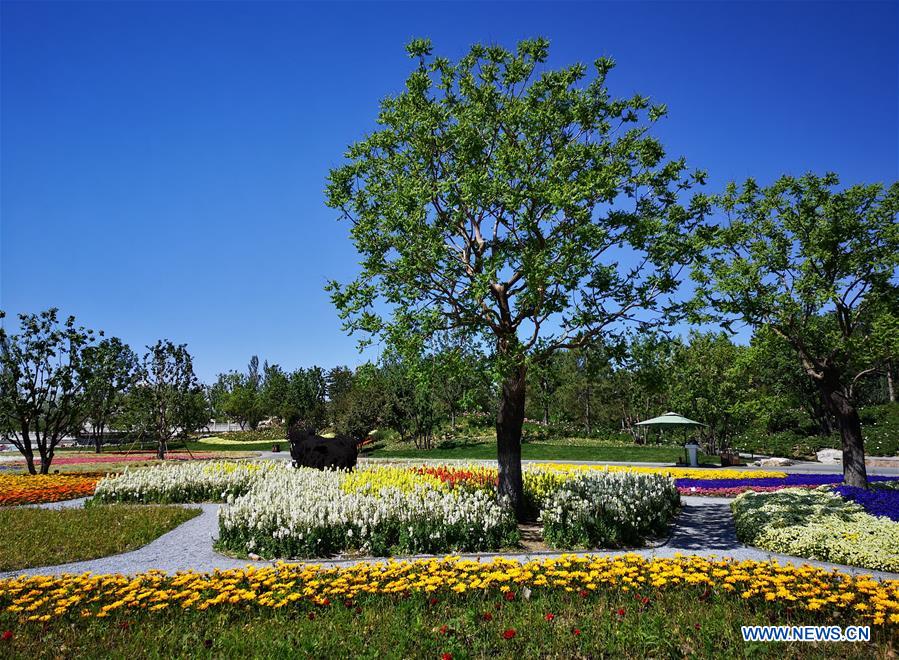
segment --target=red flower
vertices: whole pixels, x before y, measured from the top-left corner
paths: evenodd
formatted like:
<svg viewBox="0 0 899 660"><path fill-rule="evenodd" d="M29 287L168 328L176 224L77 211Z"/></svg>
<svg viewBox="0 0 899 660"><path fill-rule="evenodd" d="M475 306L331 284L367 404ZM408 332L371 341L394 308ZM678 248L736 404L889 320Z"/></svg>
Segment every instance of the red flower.
<svg viewBox="0 0 899 660"><path fill-rule="evenodd" d="M645 597L645 596L641 598L641 602L644 606L648 604L650 601L649 597Z"/></svg>
<svg viewBox="0 0 899 660"><path fill-rule="evenodd" d="M578 628L572 628L572 634L576 636L578 636L581 634L581 630Z"/></svg>
<svg viewBox="0 0 899 660"><path fill-rule="evenodd" d="M585 598L589 595L589 593L586 589L582 589L578 592L580 597Z"/></svg>
<svg viewBox="0 0 899 660"><path fill-rule="evenodd" d="M330 600L327 598L325 598L321 601L321 605L324 606L329 606L330 604Z"/></svg>
<svg viewBox="0 0 899 660"><path fill-rule="evenodd" d="M435 597L431 597L428 602L432 606L437 604L438 602L438 598Z"/></svg>
<svg viewBox="0 0 899 660"><path fill-rule="evenodd" d="M355 613L358 615L362 614L363 609L359 606L358 605L355 609Z"/></svg>
<svg viewBox="0 0 899 660"><path fill-rule="evenodd" d="M9 630L7 630L2 633L2 638L5 642L9 640L13 637L13 633Z"/></svg>
<svg viewBox="0 0 899 660"><path fill-rule="evenodd" d="M514 592L510 591L509 591L504 594L504 598L506 601L510 601L510 602L515 600L515 596Z"/></svg>
<svg viewBox="0 0 899 660"><path fill-rule="evenodd" d="M451 653L443 653L441 656L441 660L452 660L453 657Z"/></svg>
<svg viewBox="0 0 899 660"><path fill-rule="evenodd" d="M554 620L555 616L553 613L547 613L544 618L545 618L545 620L550 622Z"/></svg>
<svg viewBox="0 0 899 660"><path fill-rule="evenodd" d="M347 609L350 609L354 607L352 600L347 599L349 600L345 600L344 604Z"/></svg>
<svg viewBox="0 0 899 660"><path fill-rule="evenodd" d="M695 623L694 626L694 627L696 630L700 630L701 629L701 625L699 623Z"/></svg>
<svg viewBox="0 0 899 660"><path fill-rule="evenodd" d="M315 613L313 612L309 612L308 614L308 618L310 621L315 619Z"/></svg>
<svg viewBox="0 0 899 660"><path fill-rule="evenodd" d="M617 615L620 617L624 617L625 615L625 609L623 608L619 608L617 611Z"/></svg>
<svg viewBox="0 0 899 660"><path fill-rule="evenodd" d="M482 615L482 619L485 621L489 621L488 622L493 620L493 616L491 613L487 612Z"/></svg>
<svg viewBox="0 0 899 660"><path fill-rule="evenodd" d="M507 629L502 633L502 637L507 640L509 640L515 637L517 632L513 629Z"/></svg>
<svg viewBox="0 0 899 660"><path fill-rule="evenodd" d="M444 635L448 633L448 627L445 623L438 630L440 634L444 634Z"/></svg>

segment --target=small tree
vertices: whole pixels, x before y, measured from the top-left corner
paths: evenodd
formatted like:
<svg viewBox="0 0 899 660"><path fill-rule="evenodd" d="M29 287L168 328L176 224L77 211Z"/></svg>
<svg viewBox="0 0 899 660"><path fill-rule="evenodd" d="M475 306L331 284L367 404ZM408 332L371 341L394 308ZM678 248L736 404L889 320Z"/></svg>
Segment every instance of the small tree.
<svg viewBox="0 0 899 660"><path fill-rule="evenodd" d="M5 442L13 444L24 456L29 474L36 474L34 447L38 450L41 474L48 473L57 446L66 434L78 432L85 412L79 398L83 392L82 363L83 351L93 338L92 332L76 325L74 317L69 316L63 324L58 323L57 309L53 308L37 314L19 314L20 328L19 334L10 335L0 326L0 431ZM0 320L6 315L0 310Z"/></svg>
<svg viewBox="0 0 899 660"><path fill-rule="evenodd" d="M385 388L382 374L374 365L364 364L357 369L349 383L345 381L346 368L339 368L340 374L333 374L338 378L341 385L349 385L348 389L341 389L339 396L332 400L331 414L334 420L334 429L337 434L347 436L358 442L364 439L382 420L382 414L385 404Z"/></svg>
<svg viewBox="0 0 899 660"><path fill-rule="evenodd" d="M129 404L128 414L123 418L128 420L131 431L142 436L153 438L157 444L157 458L165 459L169 442L178 434L186 434L196 430L208 423L209 409L205 402L205 397L193 371L192 359L185 345L176 345L168 340L160 340L155 345L147 347L148 351L142 358L138 371L137 383L128 398Z"/></svg>
<svg viewBox="0 0 899 660"><path fill-rule="evenodd" d="M562 384L563 373L561 360L556 356L541 363L537 363L528 371L528 392L536 403L544 425L548 425L551 419L551 409L557 398L557 392Z"/></svg>
<svg viewBox="0 0 899 660"><path fill-rule="evenodd" d="M605 57L595 61L595 77L587 82L587 68L579 63L556 71L540 70L548 57L547 40L522 41L514 53L498 46L474 46L457 64L433 55L428 40L414 40L406 49L418 63L401 94L382 101L378 130L347 150L348 163L330 173L326 201L352 222L351 237L363 259L359 278L344 287L333 281L328 287L348 331L384 337L390 346L425 345L439 331L462 331L479 336L492 350L491 369L502 386L496 418L500 494L508 498L520 519L525 515L521 467L521 440L528 364L544 360L556 350L588 346L626 321L651 322L640 310L650 310L676 289L678 266L688 254L691 214L677 204L678 192L692 184L681 161L666 161L663 146L648 133L648 125L665 114L665 108L639 95L629 99L612 98L605 81L614 63Z"/></svg>
<svg viewBox="0 0 899 660"><path fill-rule="evenodd" d="M285 421L286 416L285 410L288 396L289 382L288 377L278 364L270 365L266 363L263 369L263 383L260 393L262 408L266 416L275 417Z"/></svg>
<svg viewBox="0 0 899 660"><path fill-rule="evenodd" d="M288 376L288 384L282 417L289 427L299 420L312 428L319 429L325 426L328 420L327 399L327 381L325 373L321 368L314 366L307 369L301 368L295 370Z"/></svg>
<svg viewBox="0 0 899 660"><path fill-rule="evenodd" d="M738 416L739 404L743 397L745 385L738 368L741 355L748 349L733 343L725 332L703 333L692 331L687 342L678 342L673 355L670 391L670 408L708 425L703 431L705 450L711 453L726 449L731 438L738 428Z"/></svg>
<svg viewBox="0 0 899 660"><path fill-rule="evenodd" d="M840 430L845 482L853 486L867 487L863 440L855 396L856 382L878 370L887 355L872 355L872 347L885 350L890 343L879 340L877 311L886 296L896 295L890 284L899 266L899 183L886 190L880 185L859 185L840 190L837 175L816 176L810 173L800 178L785 176L766 189L750 179L740 188L732 183L716 201L727 217L710 254L696 271L700 302L709 306L721 319L735 318L754 327L766 327L789 343Z"/></svg>
<svg viewBox="0 0 899 660"><path fill-rule="evenodd" d="M430 381L430 388L449 416L451 431L455 432L457 415L474 407L474 400L478 393L480 376L484 362L484 358L470 337L457 334L444 334L437 337L436 349L431 359L430 370L432 374Z"/></svg>
<svg viewBox="0 0 899 660"><path fill-rule="evenodd" d="M84 377L84 392L81 400L96 453L100 453L104 433L112 417L116 414L123 402L122 396L134 381L138 358L128 345L123 343L120 339L114 337L102 340L95 345L86 347L83 352L82 364Z"/></svg>
<svg viewBox="0 0 899 660"><path fill-rule="evenodd" d="M230 392L225 401L225 410L230 417L237 420L243 430L246 426L255 431L265 415L262 394L262 377L259 371L259 361L257 356L252 356L249 362L246 374L233 373L229 375Z"/></svg>

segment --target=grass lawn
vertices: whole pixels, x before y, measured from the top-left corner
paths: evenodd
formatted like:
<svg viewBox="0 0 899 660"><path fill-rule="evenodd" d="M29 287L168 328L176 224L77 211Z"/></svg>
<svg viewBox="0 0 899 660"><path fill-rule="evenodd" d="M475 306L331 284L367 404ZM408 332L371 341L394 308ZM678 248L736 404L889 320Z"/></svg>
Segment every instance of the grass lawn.
<svg viewBox="0 0 899 660"><path fill-rule="evenodd" d="M200 509L190 509L179 506L145 506L112 505L73 509L11 508L0 509L0 570L13 570L37 566L52 565L103 557L139 548L200 513Z"/></svg>
<svg viewBox="0 0 899 660"><path fill-rule="evenodd" d="M810 612L794 612L783 605L749 603L736 594L702 596L702 590L660 592L643 602L631 592L608 590L585 598L561 590L545 593L536 590L529 600L518 597L510 603L496 594L442 595L431 603L422 593L408 597L368 596L357 601L319 606L300 601L277 610L258 607L253 603L199 612L193 609L157 612L114 610L107 619L66 618L42 623L21 623L16 615L0 612L0 629L11 633L0 641L0 655L11 658L148 657L372 658L380 660L390 658L572 658L606 657L619 658L671 657L856 658L890 657L899 639L896 627L872 626L872 643L743 643L739 626L768 623L802 625L838 623L829 616Z"/></svg>
<svg viewBox="0 0 899 660"><path fill-rule="evenodd" d="M245 452L271 451L274 444L280 444L282 451L289 453L289 443L285 440L278 441L246 442L237 443L215 444L195 442L188 442L187 447L193 452L223 452L223 458L229 454L233 454L237 457L249 455Z"/></svg>
<svg viewBox="0 0 899 660"><path fill-rule="evenodd" d="M657 462L674 464L684 453L681 447L674 446L582 445L554 444L542 443L523 443L522 448L522 458L528 460L557 460L643 462ZM496 459L496 445L492 442L479 442L477 443L462 443L450 448L437 448L430 450L418 450L411 448L383 447L361 455L365 456L389 458L464 459ZM700 462L720 465L720 459L716 456L700 455Z"/></svg>
<svg viewBox="0 0 899 660"><path fill-rule="evenodd" d="M175 465L183 461L178 460L162 461L153 459L137 460L105 462L87 462L71 464L62 464L58 462L51 463L51 472L57 472L65 474L98 473L96 474L119 473L126 469L132 469L168 463ZM243 447L236 447L232 444L225 447L201 445L196 443L188 443L191 451L195 453L215 453L215 460L234 458L250 458L258 456L258 448L254 451L243 450ZM88 459L92 456L105 456L102 453L98 455L91 453L66 451L64 452L57 452L56 457L76 457L82 459ZM180 446L177 450L180 456L183 450ZM268 445L264 450L270 450L272 446Z"/></svg>

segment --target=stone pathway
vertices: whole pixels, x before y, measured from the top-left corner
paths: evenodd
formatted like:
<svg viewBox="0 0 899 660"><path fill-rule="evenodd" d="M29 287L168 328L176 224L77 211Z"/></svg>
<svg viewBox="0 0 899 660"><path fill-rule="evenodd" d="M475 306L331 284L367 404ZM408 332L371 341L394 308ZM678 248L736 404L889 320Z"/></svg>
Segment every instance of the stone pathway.
<svg viewBox="0 0 899 660"><path fill-rule="evenodd" d="M245 567L249 565L268 566L275 562L229 558L214 551L211 545L218 535L218 512L220 504L184 505L201 508L201 514L135 551L93 560L0 573L0 578L22 575L57 575L65 573L112 573L133 574L153 569L171 573L188 570L203 572ZM845 573L873 575L876 579L899 579L899 574L869 570L777 554L743 545L737 539L730 510L730 499L686 496L682 498L683 508L666 543L654 548L642 548L628 551L604 550L574 553L580 555L612 556L633 553L649 558L691 554L703 556L728 557L737 560L776 561L782 564L808 564ZM465 557L486 561L498 556L524 561L549 558L569 553L526 550L522 553L486 553L461 555ZM326 566L339 566L374 560L353 558L308 562ZM46 508L68 508L82 505L85 499L39 505ZM384 562L388 558L374 558Z"/></svg>

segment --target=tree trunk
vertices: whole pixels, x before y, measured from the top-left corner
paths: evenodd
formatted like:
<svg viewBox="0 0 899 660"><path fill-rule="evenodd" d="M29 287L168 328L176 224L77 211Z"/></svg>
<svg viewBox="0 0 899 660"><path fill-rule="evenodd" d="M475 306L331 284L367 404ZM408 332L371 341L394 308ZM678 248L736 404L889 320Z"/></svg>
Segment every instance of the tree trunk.
<svg viewBox="0 0 899 660"><path fill-rule="evenodd" d="M167 445L167 441L160 439L158 444L157 455L158 460L164 460L166 457Z"/></svg>
<svg viewBox="0 0 899 660"><path fill-rule="evenodd" d="M502 383L501 394L496 422L499 475L498 491L500 496L508 497L517 519L522 522L526 519L521 461L521 439L525 411L526 375L526 366L520 365L511 372Z"/></svg>
<svg viewBox="0 0 899 660"><path fill-rule="evenodd" d="M49 452L45 449L43 445L39 445L38 448L41 461L39 472L41 475L45 475L49 473L49 470L52 459L49 454Z"/></svg>
<svg viewBox="0 0 899 660"><path fill-rule="evenodd" d="M588 387L586 390L585 403L585 412L586 434L589 436L592 430L591 427L591 415L590 406L591 392L591 388Z"/></svg>
<svg viewBox="0 0 899 660"><path fill-rule="evenodd" d="M451 424L451 428L452 432L456 432L456 419L455 410L451 408L450 410Z"/></svg>
<svg viewBox="0 0 899 660"><path fill-rule="evenodd" d="M893 373L893 363L892 359L887 361L886 377L887 381L888 397L889 402L894 403L896 402L896 393L894 384Z"/></svg>
<svg viewBox="0 0 899 660"><path fill-rule="evenodd" d="M840 433L841 441L844 482L849 485L864 488L868 488L863 441L860 419L857 410L846 393L842 388L834 384L836 380L833 376L819 382L819 389L825 406L836 420Z"/></svg>
<svg viewBox="0 0 899 660"><path fill-rule="evenodd" d="M102 451L102 442L103 426L98 426L94 425L93 429L94 443L95 453L100 454Z"/></svg>
<svg viewBox="0 0 899 660"><path fill-rule="evenodd" d="M22 424L20 429L21 441L21 452L25 458L26 464L29 474L34 475L37 473L34 464L30 428L28 424Z"/></svg>

